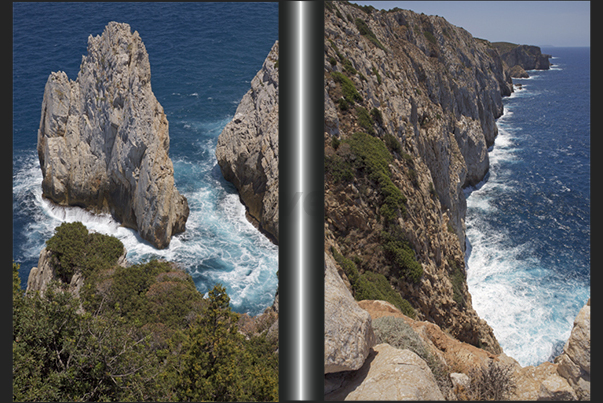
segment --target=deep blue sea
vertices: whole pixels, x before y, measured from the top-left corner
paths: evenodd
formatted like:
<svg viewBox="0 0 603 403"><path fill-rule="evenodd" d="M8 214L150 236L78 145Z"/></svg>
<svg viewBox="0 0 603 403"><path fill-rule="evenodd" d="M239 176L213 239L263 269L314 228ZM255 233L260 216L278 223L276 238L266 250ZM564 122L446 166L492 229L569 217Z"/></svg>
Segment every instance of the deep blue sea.
<svg viewBox="0 0 603 403"><path fill-rule="evenodd" d="M233 186L223 179L214 154L218 136L223 128L232 118L240 101L278 36L278 3L97 3L13 3L13 260L21 265L23 287L32 266L36 266L40 251L62 221L82 221L89 229L117 236L127 248L129 262L136 263L155 257L177 262L191 274L200 292L204 293L218 282L226 286L234 311L256 315L272 304L277 286L278 250L245 219L245 211ZM72 81L76 79L82 57L87 51L88 35L100 35L109 21L125 22L140 34L149 55L152 87L168 118L170 133L170 156L174 164L176 186L187 198L191 210L185 232L173 238L167 250L157 250L141 240L134 231L123 228L106 216L93 216L78 208L57 208L41 197L41 175L36 146L45 83L51 72L64 70Z"/></svg>
<svg viewBox="0 0 603 403"><path fill-rule="evenodd" d="M537 365L559 354L570 334L575 317L590 295L590 48L543 48L543 52L553 55L551 70L529 71L530 79L514 79L514 83L523 85L504 101L505 113L498 120L499 134L490 153L490 172L486 180L473 189L467 189L467 236L470 252L468 260L468 283L474 308L491 326L505 353L524 365Z"/></svg>

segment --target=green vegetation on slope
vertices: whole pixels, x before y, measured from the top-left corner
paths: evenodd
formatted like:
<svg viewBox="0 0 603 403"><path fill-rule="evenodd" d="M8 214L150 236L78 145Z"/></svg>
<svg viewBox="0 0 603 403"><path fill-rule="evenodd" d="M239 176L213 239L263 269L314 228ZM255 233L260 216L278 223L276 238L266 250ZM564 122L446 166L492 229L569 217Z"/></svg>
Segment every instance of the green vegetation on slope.
<svg viewBox="0 0 603 403"><path fill-rule="evenodd" d="M24 295L19 284L18 265L13 264L13 400L21 401L273 401L278 399L278 367L277 340L268 340L265 335L245 337L238 330L239 315L231 311L225 288L217 284L205 298L197 291L190 275L165 262L154 260L125 268L115 265L117 245L123 251L121 242L88 233L82 223L61 224L48 244L62 271L61 280L80 270L87 275L80 295L84 312L79 311L80 301L71 292L64 292L58 284L51 284L44 294ZM113 253L87 245L114 245ZM83 245L75 240L76 236L94 240ZM75 250L86 251L78 256Z"/></svg>
<svg viewBox="0 0 603 403"><path fill-rule="evenodd" d="M356 263L352 260L345 257L332 248L333 255L338 264L342 267L351 284L354 297L357 301L366 300L382 300L390 302L406 315L415 319L415 313L410 303L405 299L391 286L386 277L381 274L367 271L361 274L358 269Z"/></svg>

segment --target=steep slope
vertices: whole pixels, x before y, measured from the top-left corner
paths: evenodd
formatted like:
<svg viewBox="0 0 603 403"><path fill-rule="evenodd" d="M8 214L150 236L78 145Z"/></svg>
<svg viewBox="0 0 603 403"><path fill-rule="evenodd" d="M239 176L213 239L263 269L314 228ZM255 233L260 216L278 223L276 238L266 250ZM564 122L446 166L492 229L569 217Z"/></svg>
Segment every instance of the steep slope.
<svg viewBox="0 0 603 403"><path fill-rule="evenodd" d="M279 114L278 101L278 43L276 41L261 68L251 82L251 88L243 97L237 109L233 120L226 125L219 137L216 149L216 156L224 178L234 184L246 209L248 218L275 243L278 244L279 213L278 200L278 118Z"/></svg>
<svg viewBox="0 0 603 403"><path fill-rule="evenodd" d="M39 129L37 149L43 176L43 196L60 205L84 207L95 212L110 213L125 226L136 229L142 237L158 248L168 247L172 235L184 231L189 209L186 198L178 193L174 183L173 165L169 155L168 121L162 107L154 96L151 86L148 54L138 32L131 33L129 24L110 22L101 36L88 37L88 55L83 56L78 77L74 82L63 72L51 73L46 84Z"/></svg>
<svg viewBox="0 0 603 403"><path fill-rule="evenodd" d="M384 276L390 285L406 302L400 302L407 312L419 319L434 322L458 339L496 353L501 351L491 329L474 311L467 288L464 256L466 203L462 188L480 182L487 173L489 164L487 150L492 145L497 134L496 120L503 112L502 97L511 94L512 82L497 51L485 41L475 39L465 30L449 24L445 19L404 10L386 12L334 1L325 6L325 234L325 250L337 259L343 276L358 299L369 299L374 290L388 288L378 279Z"/></svg>

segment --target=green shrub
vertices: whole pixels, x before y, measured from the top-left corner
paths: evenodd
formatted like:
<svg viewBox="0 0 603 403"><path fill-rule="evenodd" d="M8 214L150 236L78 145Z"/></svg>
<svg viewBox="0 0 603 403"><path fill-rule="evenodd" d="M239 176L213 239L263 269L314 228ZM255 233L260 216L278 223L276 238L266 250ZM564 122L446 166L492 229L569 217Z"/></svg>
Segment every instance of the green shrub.
<svg viewBox="0 0 603 403"><path fill-rule="evenodd" d="M343 64L344 71L348 73L351 77L352 76L357 74L357 71L353 66L350 60L346 58L343 58L342 62Z"/></svg>
<svg viewBox="0 0 603 403"><path fill-rule="evenodd" d="M461 307L465 307L466 303L465 299L463 295L463 285L466 280L463 270L457 262L449 258L448 263L452 270L450 278L452 283L453 289L453 300Z"/></svg>
<svg viewBox="0 0 603 403"><path fill-rule="evenodd" d="M341 111L346 111L349 109L350 103L344 98L340 98L338 101L338 106Z"/></svg>
<svg viewBox="0 0 603 403"><path fill-rule="evenodd" d="M358 269L355 263L350 259L346 258L332 247L331 251L334 257L337 262L342 268L353 288L357 282L360 276Z"/></svg>
<svg viewBox="0 0 603 403"><path fill-rule="evenodd" d="M390 302L406 315L412 318L416 316L414 309L407 300L402 297L391 285L385 276L381 274L369 271L360 274L356 263L352 260L345 257L332 248L332 252L335 259L342 268L351 284L354 297L357 301L366 300L382 300Z"/></svg>
<svg viewBox="0 0 603 403"><path fill-rule="evenodd" d="M407 200L398 187L392 182L389 164L393 161L393 157L383 142L379 139L362 132L358 132L353 134L351 139L348 140L354 153L360 158L360 167L366 170L370 179L376 182L383 200L380 210L380 214L385 218L386 222L391 222L396 218L398 210L405 216L406 210L404 205Z"/></svg>
<svg viewBox="0 0 603 403"><path fill-rule="evenodd" d="M383 123L383 119L381 111L377 108L375 107L371 109L370 114L373 121L380 125L384 124Z"/></svg>
<svg viewBox="0 0 603 403"><path fill-rule="evenodd" d="M379 273L369 271L365 271L359 278L356 294L356 300L383 300L391 303L407 316L413 318L417 317L411 304L398 293L391 285L385 276Z"/></svg>
<svg viewBox="0 0 603 403"><path fill-rule="evenodd" d="M366 36L368 40L381 49L385 51L386 49L376 37L375 35L365 21L360 18L356 18L355 21L356 26L359 31L361 35Z"/></svg>
<svg viewBox="0 0 603 403"><path fill-rule="evenodd" d="M431 32L427 31L423 31L423 33L426 39L430 42L435 45L437 42L436 38L435 37Z"/></svg>
<svg viewBox="0 0 603 403"><path fill-rule="evenodd" d="M353 104L358 101L359 102L363 100L361 96L356 89L353 81L343 74L339 72L332 72L331 74L334 80L341 84L342 92L345 99L349 104Z"/></svg>
<svg viewBox="0 0 603 403"><path fill-rule="evenodd" d="M335 66L337 63L336 59L335 58L331 56L329 59L329 61L331 65L331 66Z"/></svg>
<svg viewBox="0 0 603 403"><path fill-rule="evenodd" d="M86 227L80 222L69 223L65 222L55 228L55 235L46 241L46 248L53 253L52 259L58 275L62 281L68 283L77 270L81 270L85 275L89 275L91 272L114 265L123 252L123 244L116 238L111 236L95 233L89 233Z"/></svg>
<svg viewBox="0 0 603 403"><path fill-rule="evenodd" d="M399 141L396 137L389 133L384 134L384 140L386 145L389 150L397 152L398 154L402 154L402 149L401 145Z"/></svg>
<svg viewBox="0 0 603 403"><path fill-rule="evenodd" d="M379 86L382 82L382 79L377 68L374 65L372 68L373 73L377 78L378 84Z"/></svg>
<svg viewBox="0 0 603 403"><path fill-rule="evenodd" d="M335 184L341 182L348 182L353 180L354 176L354 170L351 163L346 160L340 156L336 154L329 157L325 155L325 171L330 174Z"/></svg>
<svg viewBox="0 0 603 403"><path fill-rule="evenodd" d="M339 138L334 136L333 136L331 140L331 145L333 149L337 150L341 142Z"/></svg>
<svg viewBox="0 0 603 403"><path fill-rule="evenodd" d="M423 272L422 265L415 259L415 254L408 241L404 239L401 230L395 227L392 233L384 231L381 234L382 246L387 258L392 262L395 269L396 269L403 275L414 283L419 283Z"/></svg>
<svg viewBox="0 0 603 403"><path fill-rule="evenodd" d="M70 282L73 275L76 269L82 266L82 262L88 234L87 228L80 222L69 223L65 222L55 228L55 235L46 241L46 248L53 253L54 266L59 277L65 282Z"/></svg>
<svg viewBox="0 0 603 403"><path fill-rule="evenodd" d="M368 134L375 135L376 133L373 127L373 120L366 108L359 106L356 109L358 121L358 125L365 130Z"/></svg>

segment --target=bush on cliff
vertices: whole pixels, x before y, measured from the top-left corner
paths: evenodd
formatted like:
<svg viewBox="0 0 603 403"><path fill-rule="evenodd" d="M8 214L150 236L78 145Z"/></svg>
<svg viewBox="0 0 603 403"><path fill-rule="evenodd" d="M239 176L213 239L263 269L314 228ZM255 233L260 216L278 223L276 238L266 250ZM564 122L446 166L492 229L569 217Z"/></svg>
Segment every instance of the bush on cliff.
<svg viewBox="0 0 603 403"><path fill-rule="evenodd" d="M86 276L96 270L112 266L123 253L123 244L117 238L97 233L89 233L87 228L80 222L69 223L65 222L55 228L55 235L46 241L46 248L53 253L52 262L59 277L62 281L68 283L77 270L82 270Z"/></svg>
<svg viewBox="0 0 603 403"><path fill-rule="evenodd" d="M376 46L385 51L386 50L382 43L378 40L373 32L370 28L365 21L359 18L356 18L355 21L356 26L360 34L367 37L367 38L371 42Z"/></svg>
<svg viewBox="0 0 603 403"><path fill-rule="evenodd" d="M352 80L346 76L342 73L338 72L332 72L331 74L335 82L340 83L343 97L348 104L352 105L356 102L360 102L363 98L358 92Z"/></svg>
<svg viewBox="0 0 603 403"><path fill-rule="evenodd" d="M427 363L438 383L438 385L443 392L451 387L448 373L445 365L435 356L429 350L421 338L403 318L387 316L374 319L372 325L377 339L377 343L386 343L399 349L408 349L414 352Z"/></svg>
<svg viewBox="0 0 603 403"><path fill-rule="evenodd" d="M53 281L42 296L38 293L24 294L20 287L19 266L13 263L13 401L172 401L176 399L230 400L235 401L274 401L278 399L278 341L262 336L252 336L247 339L238 332L237 323L239 315L231 311L227 294L222 286L216 285L205 298L198 292L189 274L175 268L174 264L155 260L127 267L116 266L111 252L103 259L107 250L91 251L74 240L74 234L84 235L87 230L80 223L61 226L60 235L49 243L70 256L66 266L81 269L88 274L81 295L84 312L79 311L81 302L69 292L62 291ZM89 233L88 244L116 246L116 242ZM78 258L73 250L85 251ZM91 266L86 266L86 262L96 262Z"/></svg>
<svg viewBox="0 0 603 403"><path fill-rule="evenodd" d="M394 231L390 232L383 231L381 234L383 249L388 259L393 263L393 267L404 276L416 284L420 283L420 279L423 274L423 270L421 264L416 260L414 252L409 243L404 237L401 230L395 227Z"/></svg>
<svg viewBox="0 0 603 403"><path fill-rule="evenodd" d="M383 300L391 303L407 316L414 318L415 314L414 310L410 303L399 294L391 285L384 275L368 271L361 274L353 260L346 258L334 249L332 249L333 256L337 262L343 269L351 284L354 297L357 301L366 300Z"/></svg>
<svg viewBox="0 0 603 403"><path fill-rule="evenodd" d="M358 168L366 171L370 179L376 183L383 201L380 210L380 215L384 218L386 223L392 222L397 216L398 212L405 216L406 210L404 205L407 200L398 187L392 182L389 164L393 161L393 157L382 140L371 136L362 132L356 132L346 141L350 144L352 152L359 157L358 162Z"/></svg>
<svg viewBox="0 0 603 403"><path fill-rule="evenodd" d="M471 382L468 393L469 400L492 400L496 401L507 400L513 392L516 386L513 375L513 368L490 359L489 363L474 369L469 374Z"/></svg>

